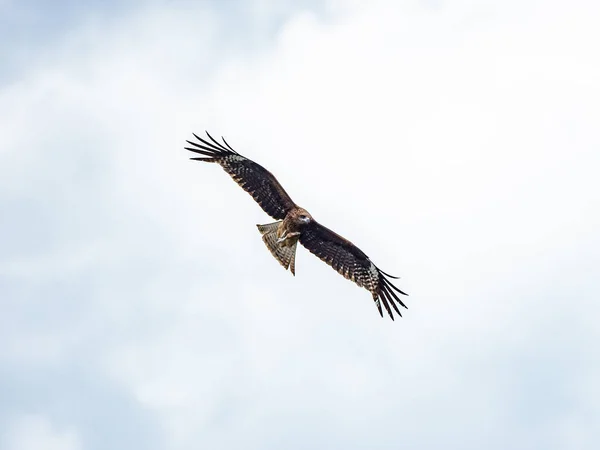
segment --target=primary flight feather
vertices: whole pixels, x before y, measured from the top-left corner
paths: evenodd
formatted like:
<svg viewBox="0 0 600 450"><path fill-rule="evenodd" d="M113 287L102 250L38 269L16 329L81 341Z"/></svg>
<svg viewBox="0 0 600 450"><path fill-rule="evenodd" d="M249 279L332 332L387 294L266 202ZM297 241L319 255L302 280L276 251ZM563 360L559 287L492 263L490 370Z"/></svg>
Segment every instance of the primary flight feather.
<svg viewBox="0 0 600 450"><path fill-rule="evenodd" d="M397 294L408 295L392 284L389 278L397 278L378 269L365 253L349 241L319 223L304 209L295 204L274 176L267 170L258 164L236 152L223 137L219 143L207 132L208 141L193 134L197 141L186 141L191 147L184 148L203 156L190 159L219 164L244 190L250 194L263 210L277 221L273 223L257 226L268 249L281 264L295 275L295 254L298 241L312 253L332 267L343 276L370 291L381 316L383 316L381 302L392 320L394 320L392 309L401 317L401 313L397 305L407 308Z"/></svg>

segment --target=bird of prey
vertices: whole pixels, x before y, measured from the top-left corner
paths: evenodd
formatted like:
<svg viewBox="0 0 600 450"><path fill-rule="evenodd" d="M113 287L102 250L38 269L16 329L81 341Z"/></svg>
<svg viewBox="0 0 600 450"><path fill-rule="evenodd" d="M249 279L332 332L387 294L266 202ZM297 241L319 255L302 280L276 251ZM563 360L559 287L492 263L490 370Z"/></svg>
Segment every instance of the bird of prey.
<svg viewBox="0 0 600 450"><path fill-rule="evenodd" d="M295 254L298 241L312 253L332 267L343 276L370 291L381 316L383 316L381 302L392 320L394 320L391 307L401 316L398 306L406 307L397 294L408 295L392 284L389 278L397 278L382 271L370 260L366 254L349 241L319 223L304 209L295 204L274 176L262 166L236 152L223 137L219 143L206 131L208 140L193 134L197 141L186 141L190 146L185 149L201 155L190 159L219 164L276 222L257 226L268 249L284 268L290 270L295 276Z"/></svg>

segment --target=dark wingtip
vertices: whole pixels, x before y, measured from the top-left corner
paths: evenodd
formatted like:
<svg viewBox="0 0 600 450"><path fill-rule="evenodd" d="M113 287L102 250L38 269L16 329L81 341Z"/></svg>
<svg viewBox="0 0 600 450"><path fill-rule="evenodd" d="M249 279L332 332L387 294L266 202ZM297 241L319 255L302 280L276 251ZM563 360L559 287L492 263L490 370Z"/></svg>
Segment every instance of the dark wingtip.
<svg viewBox="0 0 600 450"><path fill-rule="evenodd" d="M382 301L381 300L377 294L373 293L373 300L378 309L379 312L381 317L383 317L382 305Z"/></svg>
<svg viewBox="0 0 600 450"><path fill-rule="evenodd" d="M391 288L400 294L408 296L409 295L398 288L388 280L383 277L382 278L383 284Z"/></svg>
<svg viewBox="0 0 600 450"><path fill-rule="evenodd" d="M408 309L406 305L402 301L394 291L395 290L401 293L404 293L397 288L389 281L382 277L381 276L380 281L379 289L382 295L388 296L397 312L401 317L401 315L394 302L394 299L398 304L406 309Z"/></svg>
<svg viewBox="0 0 600 450"><path fill-rule="evenodd" d="M221 137L222 139L225 144L230 150L236 154L238 154L228 143L222 135Z"/></svg>
<svg viewBox="0 0 600 450"><path fill-rule="evenodd" d="M211 136L208 132L209 131L205 131L210 140L215 144L218 148L227 153L231 153L231 151L225 147Z"/></svg>
<svg viewBox="0 0 600 450"><path fill-rule="evenodd" d="M400 277L394 276L387 273L383 271L377 267L376 267L378 271L382 273L384 275L391 278L396 279L400 279Z"/></svg>
<svg viewBox="0 0 600 450"><path fill-rule="evenodd" d="M397 297L392 294L389 289L385 284L383 284L380 289L380 296L387 299L388 303L392 306L396 313L401 317L403 317L402 316L399 309L394 300ZM391 316L391 312L388 307L388 312Z"/></svg>
<svg viewBox="0 0 600 450"><path fill-rule="evenodd" d="M197 157L193 157L189 159L191 160L207 162L214 162L217 161L213 158L207 158Z"/></svg>
<svg viewBox="0 0 600 450"><path fill-rule="evenodd" d="M214 139L206 129L205 131L206 135L216 144L217 144L219 143L214 140Z"/></svg>

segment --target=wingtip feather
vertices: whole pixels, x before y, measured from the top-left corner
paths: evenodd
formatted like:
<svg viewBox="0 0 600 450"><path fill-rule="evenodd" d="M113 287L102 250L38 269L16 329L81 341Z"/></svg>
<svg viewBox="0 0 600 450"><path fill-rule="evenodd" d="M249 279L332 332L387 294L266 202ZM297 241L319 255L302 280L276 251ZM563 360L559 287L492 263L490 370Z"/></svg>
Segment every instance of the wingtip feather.
<svg viewBox="0 0 600 450"><path fill-rule="evenodd" d="M238 154L228 143L222 135L221 137L222 139L225 144L230 150L236 154Z"/></svg>

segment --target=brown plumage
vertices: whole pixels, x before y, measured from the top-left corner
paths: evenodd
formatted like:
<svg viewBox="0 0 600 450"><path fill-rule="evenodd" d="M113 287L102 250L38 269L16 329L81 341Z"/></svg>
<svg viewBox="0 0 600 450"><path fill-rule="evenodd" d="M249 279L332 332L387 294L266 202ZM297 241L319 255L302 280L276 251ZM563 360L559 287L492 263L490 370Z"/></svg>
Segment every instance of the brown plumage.
<svg viewBox="0 0 600 450"><path fill-rule="evenodd" d="M298 242L345 277L370 291L380 314L383 315L381 301L389 316L394 320L392 309L401 316L398 306L406 307L397 294L407 295L391 283L390 278L396 278L378 269L365 253L349 241L319 223L305 210L297 206L272 174L263 167L239 154L222 137L223 145L207 134L209 141L194 135L198 142L186 141L191 147L184 148L204 156L190 159L218 163L242 188L252 196L267 214L274 218L277 222L257 226L268 249L286 270L290 269L295 276L295 253Z"/></svg>

